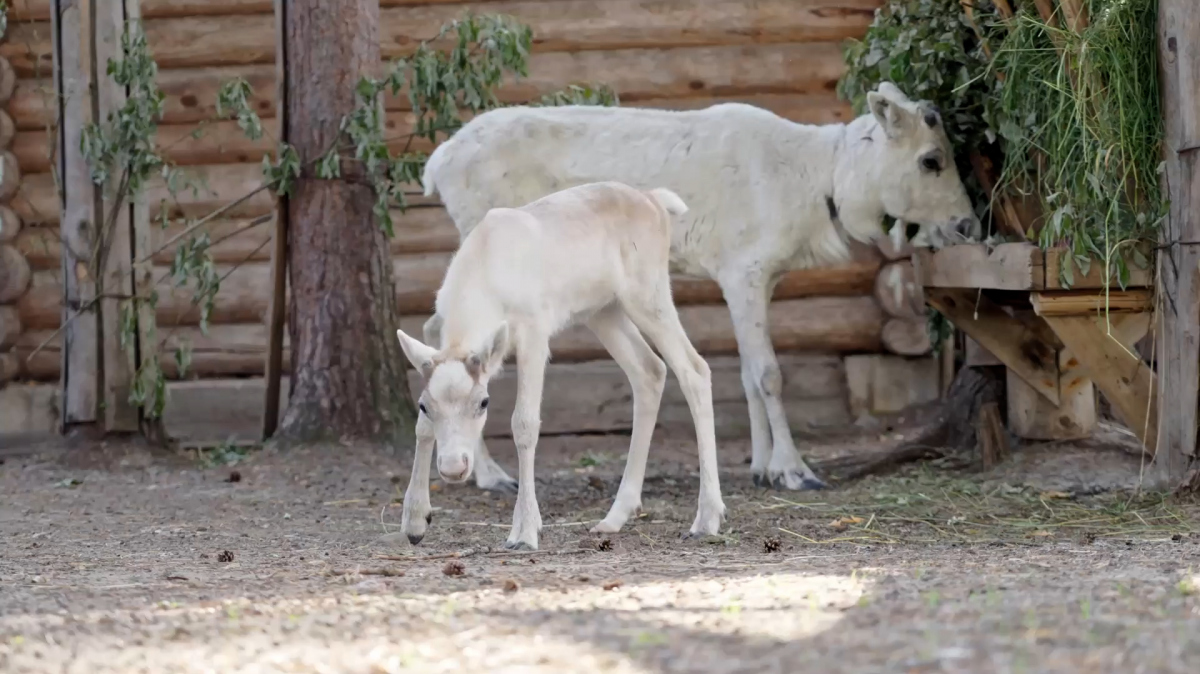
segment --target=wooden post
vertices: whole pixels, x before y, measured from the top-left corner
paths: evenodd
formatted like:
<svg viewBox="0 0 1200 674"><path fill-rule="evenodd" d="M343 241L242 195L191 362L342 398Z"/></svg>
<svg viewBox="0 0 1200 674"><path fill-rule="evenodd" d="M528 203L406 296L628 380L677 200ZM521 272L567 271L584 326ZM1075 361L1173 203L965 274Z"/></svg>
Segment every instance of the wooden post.
<svg viewBox="0 0 1200 674"><path fill-rule="evenodd" d="M123 195L113 194L111 185L101 189L100 207L96 222L112 228L108 235L107 252L100 256L103 296L100 301L100 326L102 342L103 411L106 431L134 432L139 429L138 407L129 401L137 359L121 343L121 315L129 300L120 298L132 295L132 243L131 210ZM106 74L108 61L123 59L121 39L125 29L125 3L110 0L96 2L94 6L94 25L95 47L92 77L96 94L94 120L102 124L125 104L127 91Z"/></svg>
<svg viewBox="0 0 1200 674"><path fill-rule="evenodd" d="M94 67L91 22L91 0L53 0L54 74L58 101L59 137L58 155L62 189L61 200L60 238L63 242L61 264L64 291L62 317L63 324L61 425L64 432L76 425L96 422L100 394L98 311L95 305L95 284L89 269L96 211L96 193L80 147L84 126L92 120L93 99L89 84Z"/></svg>
<svg viewBox="0 0 1200 674"><path fill-rule="evenodd" d="M1161 286L1158 371L1158 399L1170 403L1159 406L1159 448L1148 478L1156 487L1172 489L1184 483L1196 462L1197 389L1200 384L1200 4L1192 0L1160 0L1158 11L1159 29L1159 52L1165 128L1164 153L1170 210L1161 238L1164 246L1158 257Z"/></svg>
<svg viewBox="0 0 1200 674"><path fill-rule="evenodd" d="M132 240L131 258L132 270L132 290L138 297L148 297L154 290L153 260L149 259L154 249L152 225L148 202L139 196L133 199L130 208ZM159 348L155 310L148 302L140 302L138 306L138 336L136 367L141 368L159 361ZM152 439L166 439L162 419L150 420L143 414L139 414L143 432ZM124 0L126 22L141 22L141 0Z"/></svg>
<svg viewBox="0 0 1200 674"><path fill-rule="evenodd" d="M286 196L278 195L276 201L271 266L271 283L268 316L268 344L265 368L265 394L262 424L262 437L264 441L270 439L278 427L280 408L286 301L288 222L288 202ZM276 106L280 143L288 143L287 104L288 83L287 72L287 19L288 3L284 0L275 0L276 60L277 95Z"/></svg>

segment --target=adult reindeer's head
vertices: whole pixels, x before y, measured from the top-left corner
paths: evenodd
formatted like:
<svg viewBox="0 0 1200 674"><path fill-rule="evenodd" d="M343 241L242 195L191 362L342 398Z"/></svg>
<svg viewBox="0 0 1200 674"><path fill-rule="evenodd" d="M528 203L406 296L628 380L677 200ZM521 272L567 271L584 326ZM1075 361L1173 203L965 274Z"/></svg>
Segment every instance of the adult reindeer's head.
<svg viewBox="0 0 1200 674"><path fill-rule="evenodd" d="M464 482L473 472L476 449L481 440L488 409L488 382L500 369L508 350L509 343L507 323L502 322L487 339L468 351L450 349L439 351L397 330L397 335L406 357L423 376L424 387L418 401L419 414L433 424L436 441L437 468L442 479L451 483Z"/></svg>
<svg viewBox="0 0 1200 674"><path fill-rule="evenodd" d="M876 165L880 200L886 213L899 220L920 225L920 229L913 243L917 245L937 245L947 240L980 239L981 227L955 165L953 150L936 107L925 101L913 102L891 82L884 82L867 95L868 107L883 131L884 143L879 147Z"/></svg>

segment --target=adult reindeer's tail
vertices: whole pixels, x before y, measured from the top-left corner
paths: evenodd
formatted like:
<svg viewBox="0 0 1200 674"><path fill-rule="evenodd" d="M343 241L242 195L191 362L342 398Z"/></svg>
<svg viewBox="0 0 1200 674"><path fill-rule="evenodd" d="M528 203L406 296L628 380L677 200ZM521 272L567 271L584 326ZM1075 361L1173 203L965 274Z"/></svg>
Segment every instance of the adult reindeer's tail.
<svg viewBox="0 0 1200 674"><path fill-rule="evenodd" d="M671 215L682 215L688 211L688 207L679 196L672 191L666 188L657 188L646 192L652 198L665 210Z"/></svg>
<svg viewBox="0 0 1200 674"><path fill-rule="evenodd" d="M445 159L448 147L454 143L454 138L451 137L439 145L428 158L423 171L421 180L424 190L424 196L428 197L433 195L436 189L435 176Z"/></svg>

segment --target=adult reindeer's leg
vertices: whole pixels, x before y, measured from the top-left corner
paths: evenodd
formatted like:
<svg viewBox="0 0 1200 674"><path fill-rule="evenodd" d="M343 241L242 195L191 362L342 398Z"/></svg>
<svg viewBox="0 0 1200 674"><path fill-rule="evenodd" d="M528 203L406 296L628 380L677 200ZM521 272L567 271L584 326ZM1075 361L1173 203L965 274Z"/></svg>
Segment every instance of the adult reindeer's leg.
<svg viewBox="0 0 1200 674"><path fill-rule="evenodd" d="M512 494L517 492L517 481L508 475L504 469L491 456L482 438L476 450L474 477L477 487L486 490ZM441 343L440 336L442 320L440 315L434 314L423 325L423 332L424 342L429 345L437 345Z"/></svg>
<svg viewBox="0 0 1200 674"><path fill-rule="evenodd" d="M649 292L646 301L628 301L625 307L631 319L648 337L662 355L679 381L693 418L697 435L700 475L699 510L687 537L697 537L716 534L725 515L725 507L720 493L712 399L711 372L707 363L692 346L680 322L670 294L669 277L664 276Z"/></svg>
<svg viewBox="0 0 1200 674"><path fill-rule="evenodd" d="M548 342L543 338L530 338L522 336L518 340L518 387L515 407L512 418L513 437L517 448L519 467L519 483L512 528L505 544L506 549L521 550L536 550L538 546L538 534L542 525L539 507L536 500L534 469L535 450L540 430L540 413L546 364L549 356Z"/></svg>
<svg viewBox="0 0 1200 674"><path fill-rule="evenodd" d="M734 277L719 280L731 314L741 362L743 383L751 412L752 436L755 454L751 461L756 484L767 482L776 487L792 490L822 489L826 486L805 463L794 443L782 399L783 378L770 338L767 310L771 286L761 277ZM762 434L754 435L757 414L754 398L759 400L769 426L771 449L769 460L764 464L762 460Z"/></svg>
<svg viewBox="0 0 1200 674"><path fill-rule="evenodd" d="M632 322L620 307L614 305L597 314L587 324L629 378L633 393L633 426L626 466L615 500L606 517L593 528L591 532L617 532L641 506L641 496L649 448L660 405L666 378L666 366L657 356Z"/></svg>
<svg viewBox="0 0 1200 674"><path fill-rule="evenodd" d="M435 441L433 425L426 415L419 413L416 429L416 450L409 484L404 495L402 517L402 530L413 545L418 544L422 539L432 518L429 490L429 476Z"/></svg>
<svg viewBox="0 0 1200 674"><path fill-rule="evenodd" d="M772 453L772 432L765 403L758 384L760 377L756 372L753 359L747 357L742 346L743 341L740 334L736 333L737 323L734 318L735 334L739 347L741 378L748 406L750 424L752 451L751 466L753 481L756 486L764 486L768 484L767 469ZM742 290L740 294L731 292L722 285L723 292L729 307L733 305L732 297L743 297L751 293L760 294L765 298L770 296L769 286L753 286Z"/></svg>

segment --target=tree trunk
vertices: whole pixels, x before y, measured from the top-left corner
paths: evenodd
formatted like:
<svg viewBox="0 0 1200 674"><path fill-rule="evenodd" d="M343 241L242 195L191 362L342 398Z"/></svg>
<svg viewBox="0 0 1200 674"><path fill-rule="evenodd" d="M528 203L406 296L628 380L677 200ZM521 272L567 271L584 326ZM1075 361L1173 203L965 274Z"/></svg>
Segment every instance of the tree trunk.
<svg viewBox="0 0 1200 674"><path fill-rule="evenodd" d="M354 438L394 444L406 441L414 417L401 353L395 335L398 318L393 299L392 267L385 238L373 215L374 191L368 183L347 179L319 180L306 168L289 200L288 258L291 293L288 322L292 350L289 405L281 423L280 436L284 441L301 442ZM287 140L294 146L303 165L309 166L335 144L341 119L355 108L355 86L362 76L374 74L379 65L378 0L294 0L286 4Z"/></svg>

